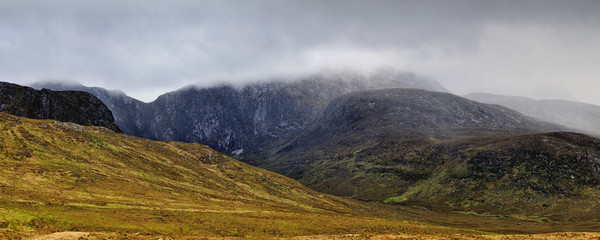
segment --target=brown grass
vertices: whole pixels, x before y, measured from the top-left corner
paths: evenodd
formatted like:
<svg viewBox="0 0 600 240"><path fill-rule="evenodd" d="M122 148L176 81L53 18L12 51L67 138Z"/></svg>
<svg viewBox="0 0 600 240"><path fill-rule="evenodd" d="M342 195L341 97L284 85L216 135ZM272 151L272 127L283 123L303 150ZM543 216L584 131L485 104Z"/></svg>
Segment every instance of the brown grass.
<svg viewBox="0 0 600 240"><path fill-rule="evenodd" d="M440 212L406 206L393 206L349 200L313 191L286 177L248 165L220 154L203 145L174 142L156 142L114 133L105 129L51 121L24 119L0 113L0 238L13 239L36 237L55 237L93 239L156 239L156 237L197 239L207 237L267 238L323 235L334 238L353 236L360 238L413 237L422 235L434 237L455 236L488 232L507 233L533 233L563 231L595 231L600 228L600 222L541 222L531 217L499 216L480 216L462 213Z"/></svg>

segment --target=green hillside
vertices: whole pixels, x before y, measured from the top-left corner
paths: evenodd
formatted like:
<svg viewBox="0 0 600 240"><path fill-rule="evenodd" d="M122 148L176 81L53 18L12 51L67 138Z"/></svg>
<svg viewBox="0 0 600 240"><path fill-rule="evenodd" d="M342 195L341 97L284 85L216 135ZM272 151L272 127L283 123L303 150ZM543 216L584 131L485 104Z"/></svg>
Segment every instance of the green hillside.
<svg viewBox="0 0 600 240"><path fill-rule="evenodd" d="M298 180L319 191L366 200L413 205L422 205L440 210L474 211L503 214L551 215L554 220L569 219L600 221L600 160L600 140L579 134L569 133L547 133L530 135L499 137L476 137L441 140L430 138L419 138L373 141L355 145L327 143L309 149L285 152L275 157L272 161L304 162L307 166Z"/></svg>
<svg viewBox="0 0 600 240"><path fill-rule="evenodd" d="M152 234L196 235L207 236L285 236L365 232L404 232L409 228L420 229L417 225L391 220L383 220L365 215L366 205L315 192L288 178L243 163L220 154L203 145L174 142L156 142L115 133L101 127L85 127L74 124L43 120L33 120L0 113L0 236L28 232L81 231L126 232Z"/></svg>
<svg viewBox="0 0 600 240"><path fill-rule="evenodd" d="M33 120L0 113L0 239L19 239L41 236L45 239L156 239L160 235L169 238L201 239L205 237L283 237L325 235L314 239L335 237L344 238L365 238L374 234L394 234L379 237L430 238L445 239L445 235L453 238L490 239L505 235L490 235L484 232L507 233L532 233L566 231L595 231L600 225L592 222L551 220L544 222L530 216L518 215L483 216L466 212L432 211L421 208L354 201L313 191L286 177L248 165L220 154L203 145L174 142L159 142L118 134L101 127L85 127L75 124L44 120ZM590 236L583 233L563 236Z"/></svg>
<svg viewBox="0 0 600 240"><path fill-rule="evenodd" d="M256 160L257 165L293 178L317 191L368 201L384 201L390 203L416 204L443 210L476 211L485 213L543 215L558 219L579 219L599 221L600 210L600 140L586 135L565 132L539 133L550 131L560 131L560 127L540 122L499 106L486 105L448 94L409 89L388 89L359 92L345 95L332 101L324 113L322 118L295 139L273 150L268 158Z"/></svg>

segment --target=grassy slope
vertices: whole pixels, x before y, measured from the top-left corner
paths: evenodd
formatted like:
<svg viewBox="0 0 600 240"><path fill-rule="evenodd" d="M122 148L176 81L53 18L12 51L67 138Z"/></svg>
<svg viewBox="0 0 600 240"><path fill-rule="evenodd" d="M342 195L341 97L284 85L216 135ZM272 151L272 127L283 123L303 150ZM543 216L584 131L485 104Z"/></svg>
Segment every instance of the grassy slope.
<svg viewBox="0 0 600 240"><path fill-rule="evenodd" d="M56 231L85 231L132 232L154 234L219 236L287 236L321 234L409 232L462 232L442 227L425 227L391 218L379 218L383 215L365 204L315 192L288 178L243 163L220 154L203 145L172 142L157 142L114 133L100 127L83 127L75 124L41 120L31 120L0 113L0 235L12 237L23 236L23 231L51 232Z"/></svg>
<svg viewBox="0 0 600 240"><path fill-rule="evenodd" d="M600 187L599 183L600 157L600 140L579 134L569 133L548 133L513 137L504 137L485 139L475 139L451 142L446 144L461 146L442 163L433 169L431 177L417 182L411 186L400 196L396 198L402 201L411 200L447 205L452 209L493 213L536 215L541 221L562 220L589 222L600 222ZM392 202L396 199L387 199Z"/></svg>
<svg viewBox="0 0 600 240"><path fill-rule="evenodd" d="M506 233L526 233L564 231L591 231L598 228L599 224L588 223L584 225L565 222L544 222L520 216L480 216L473 214L441 212L403 206L383 206L379 204L358 202L315 192L286 177L253 167L222 155L202 145L173 142L156 142L114 133L98 127L84 127L74 124L51 121L26 119L0 113L0 239L14 239L61 231L106 232L95 234L102 238L129 239L144 239L156 234L178 236L285 237L303 235L342 234L410 234L424 234L428 236L438 236L442 234L473 233L467 229Z"/></svg>

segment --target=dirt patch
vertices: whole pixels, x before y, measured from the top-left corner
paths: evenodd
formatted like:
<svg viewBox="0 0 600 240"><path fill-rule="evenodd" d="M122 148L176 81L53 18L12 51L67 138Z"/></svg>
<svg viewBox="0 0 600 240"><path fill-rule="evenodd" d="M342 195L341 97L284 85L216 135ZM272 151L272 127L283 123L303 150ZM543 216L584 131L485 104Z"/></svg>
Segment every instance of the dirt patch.
<svg viewBox="0 0 600 240"><path fill-rule="evenodd" d="M379 240L408 239L422 239L445 240L465 239L468 240L494 240L498 239L507 240L527 239L532 240L544 239L555 240L569 239L582 240L600 240L600 233L575 233L567 232L565 233L535 234L521 235L490 235L468 234L431 235L409 234L370 235L327 235L305 236L294 237L293 240L323 240L327 239L346 240L356 240L360 239Z"/></svg>
<svg viewBox="0 0 600 240"><path fill-rule="evenodd" d="M47 234L49 235L38 236L31 239L34 240L54 240L63 239L67 240L72 239L89 239L90 233L88 232L55 232L57 233Z"/></svg>
<svg viewBox="0 0 600 240"><path fill-rule="evenodd" d="M331 239L338 240L360 240L364 239L373 240L415 239L450 240L462 239L471 240L519 240L523 239L528 240L539 240L543 239L554 240L565 240L569 239L580 240L600 240L600 233L594 233L584 232L580 233L565 232L561 233L538 234L518 235L499 235L459 234L426 235L416 234L399 234L377 235L348 234L346 235L325 235L303 236L288 238L273 238L280 240L284 239L297 240L327 240ZM246 238L225 237L227 238L213 237L189 236L168 236L146 235L130 235L122 233L103 233L81 232L58 232L50 234L38 236L29 239L36 240L75 240L120 239L134 239L145 240L149 239L156 240L193 239L202 239L219 240L224 239L233 240ZM262 239L270 239L268 238L259 238Z"/></svg>

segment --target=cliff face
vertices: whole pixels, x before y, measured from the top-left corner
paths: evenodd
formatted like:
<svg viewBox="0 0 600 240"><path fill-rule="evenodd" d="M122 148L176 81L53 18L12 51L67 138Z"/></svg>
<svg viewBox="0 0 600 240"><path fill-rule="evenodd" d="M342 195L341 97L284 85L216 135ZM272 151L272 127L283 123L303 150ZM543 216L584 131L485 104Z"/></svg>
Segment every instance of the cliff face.
<svg viewBox="0 0 600 240"><path fill-rule="evenodd" d="M419 88L440 91L446 90L435 82L420 78L413 74L390 71L382 71L368 76L350 73L330 73L316 74L293 81L281 80L249 84L243 87L223 86L208 88L200 88L190 87L163 95L149 105L144 114L146 123L143 137L155 139L204 143L218 150L230 153L259 153L299 134L318 118L331 99L347 93L371 89L396 88Z"/></svg>
<svg viewBox="0 0 600 240"><path fill-rule="evenodd" d="M65 122L71 122L83 125L94 126L102 126L117 132L121 132L120 128L115 124L112 113L100 100L90 93L74 91L59 91L57 92L46 89L38 90L9 83L0 82L0 111L23 117L37 119L52 119Z"/></svg>

